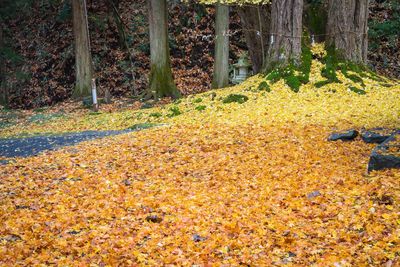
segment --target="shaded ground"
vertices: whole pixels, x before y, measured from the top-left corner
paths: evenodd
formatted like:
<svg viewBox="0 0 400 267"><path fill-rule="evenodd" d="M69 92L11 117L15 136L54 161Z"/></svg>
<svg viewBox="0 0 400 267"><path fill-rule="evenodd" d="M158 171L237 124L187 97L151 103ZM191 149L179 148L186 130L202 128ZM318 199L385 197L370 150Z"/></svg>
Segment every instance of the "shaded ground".
<svg viewBox="0 0 400 267"><path fill-rule="evenodd" d="M81 142L104 137L109 136L117 135L130 132L133 130L127 129L129 130L109 131L86 131L53 136L38 136L26 138L14 138L0 139L0 157L12 158L13 157L26 157L36 155L43 151L48 150L53 150L65 146L69 146L74 145ZM0 163L7 163L7 161L3 159Z"/></svg>

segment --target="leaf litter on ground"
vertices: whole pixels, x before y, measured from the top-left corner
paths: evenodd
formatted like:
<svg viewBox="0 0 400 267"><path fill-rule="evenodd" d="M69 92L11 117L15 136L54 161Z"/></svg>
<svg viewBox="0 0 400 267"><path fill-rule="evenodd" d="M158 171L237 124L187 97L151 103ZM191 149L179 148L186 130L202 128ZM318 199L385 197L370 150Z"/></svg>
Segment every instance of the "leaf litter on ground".
<svg viewBox="0 0 400 267"><path fill-rule="evenodd" d="M373 144L366 144L359 138L352 142L328 142L327 137L332 131L351 128L399 127L400 107L399 99L400 87L396 81L389 87L381 86L374 80L364 79L366 95L360 95L348 90L351 81L341 77L343 84L332 84L316 89L312 84L321 80L318 62L313 62L311 83L302 86L298 93L292 92L282 80L270 85L270 92L257 91L258 83L265 81L261 76L252 77L241 85L185 98L181 102L143 110L129 110L56 119L42 125L32 124L12 126L1 132L2 137L15 135L27 130L38 133L50 128L59 132L93 129L123 129L139 123L163 123L167 126L89 142L9 163L0 169L2 201L0 205L0 265L35 265L44 264L69 265L144 265L155 266L172 264L185 266L202 265L243 265L267 266L285 264L296 266L349 266L394 264L399 262L400 248L400 170L387 170L366 174L366 167ZM248 96L246 103L223 103L223 99L231 94ZM198 97L206 108L200 111L196 109ZM181 112L175 116L169 116L172 106ZM156 112L162 116L149 116Z"/></svg>

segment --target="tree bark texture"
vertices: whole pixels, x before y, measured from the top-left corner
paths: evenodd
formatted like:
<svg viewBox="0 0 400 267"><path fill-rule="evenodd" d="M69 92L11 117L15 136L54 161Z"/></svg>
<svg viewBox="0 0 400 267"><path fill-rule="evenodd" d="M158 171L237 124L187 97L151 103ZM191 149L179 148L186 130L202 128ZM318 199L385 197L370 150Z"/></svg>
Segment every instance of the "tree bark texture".
<svg viewBox="0 0 400 267"><path fill-rule="evenodd" d="M335 48L340 59L347 60L356 63L364 64L367 62L368 40L367 31L368 33L368 0L329 0L328 7L327 38L327 45Z"/></svg>
<svg viewBox="0 0 400 267"><path fill-rule="evenodd" d="M262 69L268 48L268 34L270 30L271 15L270 12L270 5L246 5L238 8L238 13L240 17L243 30L246 42L248 48L254 74L259 73Z"/></svg>
<svg viewBox="0 0 400 267"><path fill-rule="evenodd" d="M168 40L168 34L167 13L166 0L148 0L149 19L150 37L151 66L148 97L160 98L161 97L170 97L177 98L181 96L177 89L173 79L170 60L170 56Z"/></svg>
<svg viewBox="0 0 400 267"><path fill-rule="evenodd" d="M303 0L273 0L271 6L271 22L268 54L266 58L265 71L269 71L273 68L278 67L283 67L292 62L296 64L300 63L301 53L302 20L303 6Z"/></svg>
<svg viewBox="0 0 400 267"><path fill-rule="evenodd" d="M216 4L215 34L216 33L215 47L214 58L214 71L213 75L212 88L221 88L225 87L229 85L229 38L228 34L229 26L229 6L220 4Z"/></svg>
<svg viewBox="0 0 400 267"><path fill-rule="evenodd" d="M73 96L77 98L83 97L91 95L92 64L90 49L90 45L86 5L86 0L72 0L73 14L73 28L75 43L75 63L76 81Z"/></svg>

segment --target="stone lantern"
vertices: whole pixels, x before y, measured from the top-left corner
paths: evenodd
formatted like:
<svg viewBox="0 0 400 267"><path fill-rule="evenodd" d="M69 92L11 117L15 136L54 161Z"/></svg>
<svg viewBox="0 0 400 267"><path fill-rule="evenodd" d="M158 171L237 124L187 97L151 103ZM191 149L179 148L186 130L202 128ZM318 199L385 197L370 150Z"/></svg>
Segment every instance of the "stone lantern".
<svg viewBox="0 0 400 267"><path fill-rule="evenodd" d="M245 53L241 55L237 63L233 65L233 74L232 83L235 84L239 84L246 80L250 75L249 69L251 66L251 64L250 64L246 53Z"/></svg>

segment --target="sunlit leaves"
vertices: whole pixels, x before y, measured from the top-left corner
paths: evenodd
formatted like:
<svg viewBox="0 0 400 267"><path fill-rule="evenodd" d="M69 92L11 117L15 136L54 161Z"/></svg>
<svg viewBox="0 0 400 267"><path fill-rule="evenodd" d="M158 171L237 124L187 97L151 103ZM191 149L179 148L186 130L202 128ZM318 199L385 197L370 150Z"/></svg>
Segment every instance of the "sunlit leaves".
<svg viewBox="0 0 400 267"><path fill-rule="evenodd" d="M87 129L144 128L155 123L163 126L120 136L94 141L27 159L21 159L0 168L0 265L50 265L75 266L92 264L102 266L147 265L154 266L171 265L184 266L203 265L250 266L294 265L301 266L386 266L399 262L400 191L400 173L397 169L365 174L368 158L373 146L358 140L351 142L327 142L326 138L333 130L346 128L399 127L400 107L399 99L400 85L386 87L372 79L364 78L366 95L360 95L348 90L348 86L357 86L343 75L338 74L341 84L330 84L317 90L313 85L321 79L321 64L314 60L309 84L303 85L298 93L293 93L282 80L272 84L258 75L237 86L189 97L177 103L155 108L76 116L50 121L42 125L22 124L2 132L3 136L24 132L67 131ZM247 102L222 103L229 95L246 96ZM259 90L262 82L267 83L270 90Z"/></svg>
<svg viewBox="0 0 400 267"><path fill-rule="evenodd" d="M376 173L365 176L365 166L372 146L361 141L332 143L325 141L330 128L319 125L305 126L275 122L264 126L254 122L240 125L214 123L183 125L147 130L118 137L95 141L32 158L18 160L14 165L2 166L0 192L4 200L1 204L0 243L0 263L4 265L31 265L35 263L65 265L93 263L100 265L161 265L165 264L186 265L220 264L235 265L244 264L269 266L276 262L292 262L297 265L332 265L338 262L346 262L352 266L367 264L380 265L397 258L399 237L399 172L395 170Z"/></svg>

